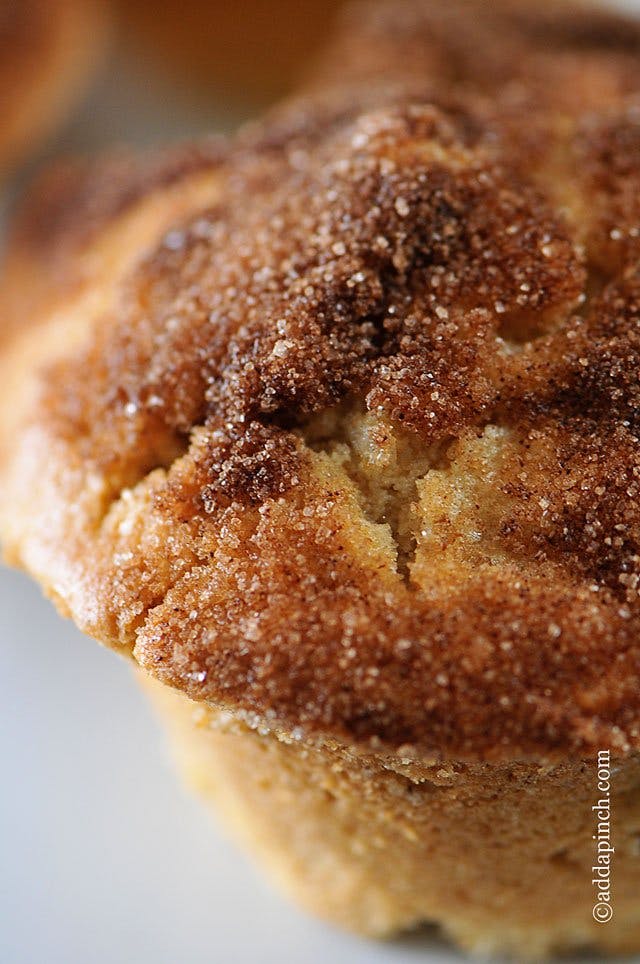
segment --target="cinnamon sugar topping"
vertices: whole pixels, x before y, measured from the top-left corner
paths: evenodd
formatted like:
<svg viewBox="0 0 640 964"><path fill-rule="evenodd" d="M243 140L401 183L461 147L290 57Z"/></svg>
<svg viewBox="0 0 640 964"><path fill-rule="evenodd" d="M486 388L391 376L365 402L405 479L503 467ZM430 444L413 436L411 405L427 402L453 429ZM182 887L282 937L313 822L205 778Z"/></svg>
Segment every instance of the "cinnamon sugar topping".
<svg viewBox="0 0 640 964"><path fill-rule="evenodd" d="M162 229L119 278L83 342L46 367L40 396L13 458L40 474L42 527L20 526L12 551L47 581L84 629L132 652L148 670L190 694L285 728L471 759L588 753L607 744L622 753L640 744L640 435L638 373L640 369L640 33L634 24L569 4L429 2L358 7L305 93L246 131L215 157L215 186ZM333 84L337 62L345 66L342 83ZM196 178L188 166L170 180Z"/></svg>

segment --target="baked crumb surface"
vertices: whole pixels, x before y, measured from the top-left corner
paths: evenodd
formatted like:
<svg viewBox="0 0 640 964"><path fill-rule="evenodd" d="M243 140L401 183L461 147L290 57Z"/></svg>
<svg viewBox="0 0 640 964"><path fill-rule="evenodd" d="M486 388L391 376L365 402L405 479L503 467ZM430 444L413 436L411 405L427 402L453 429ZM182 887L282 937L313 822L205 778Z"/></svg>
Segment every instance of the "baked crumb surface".
<svg viewBox="0 0 640 964"><path fill-rule="evenodd" d="M425 1L356 8L305 92L229 142L146 168L124 164L115 195L110 177L90 176L74 216L75 177L65 177L25 214L6 265L3 297L7 321L0 367L10 405L0 420L4 541L9 558L31 570L86 632L130 652L151 673L198 699L234 708L273 726L404 751L473 760L587 754L608 745L621 755L640 745L640 553L638 375L640 368L640 31L635 24L578 5Z"/></svg>

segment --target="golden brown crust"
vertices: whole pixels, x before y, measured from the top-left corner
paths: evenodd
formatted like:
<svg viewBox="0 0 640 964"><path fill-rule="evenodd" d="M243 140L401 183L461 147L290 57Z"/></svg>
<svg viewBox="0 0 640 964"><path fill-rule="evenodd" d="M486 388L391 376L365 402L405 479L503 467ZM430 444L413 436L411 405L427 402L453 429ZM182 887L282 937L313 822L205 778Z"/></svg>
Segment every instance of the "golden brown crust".
<svg viewBox="0 0 640 964"><path fill-rule="evenodd" d="M75 157L62 159L45 168L32 182L11 226L3 273L9 281L2 293L3 322L0 331L0 342L8 337L14 326L24 325L25 315L35 324L46 318L54 303L63 302L84 283L95 279L96 251L114 226L118 233L130 214L150 200L163 198L174 189L179 191L186 182L193 184L216 168L224 157L225 147L221 140L212 138L201 142L142 154L121 148L97 159Z"/></svg>
<svg viewBox="0 0 640 964"><path fill-rule="evenodd" d="M22 388L0 429L4 464L3 536L10 557L30 569L86 632L129 651L150 672L194 697L255 715L274 726L468 760L588 754L606 745L623 754L640 744L640 551L638 395L640 299L639 30L635 25L583 8L502 2L478 22L478 4L425 2L360 11L364 43L351 25L306 93L236 139L225 153L144 193L132 187L125 205L95 202L109 227L75 238L60 273L72 274L79 258L90 267L54 313L36 312L33 326L7 336L1 375L44 369L39 390ZM38 232L25 228L22 279L39 269ZM338 56L349 76L342 85L326 86ZM115 270L104 251L127 237ZM52 358L42 333L59 346Z"/></svg>
<svg viewBox="0 0 640 964"><path fill-rule="evenodd" d="M61 121L95 69L105 44L107 23L106 8L100 0L5 0L0 8L0 101L2 105L2 124L0 130L0 176L6 175L29 151L34 149Z"/></svg>
<svg viewBox="0 0 640 964"><path fill-rule="evenodd" d="M466 951L483 960L537 962L570 954L579 961L593 960L597 951L607 961L615 954L634 954L640 945L638 826L640 815L640 759L636 753L612 767L611 813L615 821L615 886L613 919L604 927L593 918L588 884L596 857L594 793L598 765L566 759L555 765L509 761L497 764L418 761L354 753L342 746L313 747L304 741L282 739L242 725L231 714L198 705L148 677L143 682L168 729L176 762L190 785L259 862L274 884L308 911L368 937L387 937L428 923L431 934L435 926Z"/></svg>

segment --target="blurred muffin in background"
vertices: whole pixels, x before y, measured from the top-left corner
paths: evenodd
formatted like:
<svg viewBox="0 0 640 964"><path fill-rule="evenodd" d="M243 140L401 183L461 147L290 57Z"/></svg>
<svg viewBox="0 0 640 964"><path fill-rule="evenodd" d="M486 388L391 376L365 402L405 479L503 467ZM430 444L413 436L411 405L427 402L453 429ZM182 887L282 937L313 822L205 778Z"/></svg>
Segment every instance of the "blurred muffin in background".
<svg viewBox="0 0 640 964"><path fill-rule="evenodd" d="M217 96L223 97L238 110L250 111L274 100L292 87L316 48L325 40L337 11L344 6L344 0L249 0L233 4L203 0L167 0L162 4L151 4L146 0L117 0L122 30L130 41L144 49L151 60L178 77L180 83L192 90L199 87L210 96L212 86Z"/></svg>
<svg viewBox="0 0 640 964"><path fill-rule="evenodd" d="M85 87L105 46L107 31L107 18L103 4L96 0L3 0L0 4L0 177L7 174L50 135L64 119Z"/></svg>

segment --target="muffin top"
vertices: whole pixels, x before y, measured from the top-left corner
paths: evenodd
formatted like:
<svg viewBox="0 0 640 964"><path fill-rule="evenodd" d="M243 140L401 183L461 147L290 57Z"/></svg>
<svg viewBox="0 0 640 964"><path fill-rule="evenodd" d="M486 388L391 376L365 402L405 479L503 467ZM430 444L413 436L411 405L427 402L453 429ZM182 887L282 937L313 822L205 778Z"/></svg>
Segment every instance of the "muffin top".
<svg viewBox="0 0 640 964"><path fill-rule="evenodd" d="M44 175L15 223L2 289L0 449L1 529L8 560L27 568L85 632L124 652L164 682L291 738L326 738L407 758L507 759L587 756L606 746L621 755L640 748L640 27L612 15L572 4L424 0L355 7L303 92L233 138L145 158L117 155L94 164L79 162Z"/></svg>

